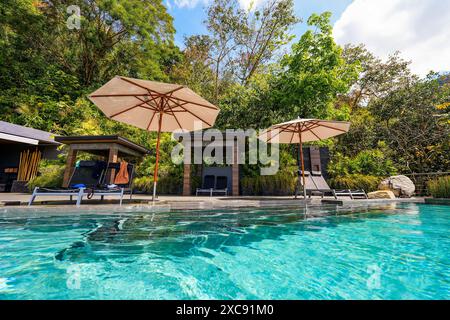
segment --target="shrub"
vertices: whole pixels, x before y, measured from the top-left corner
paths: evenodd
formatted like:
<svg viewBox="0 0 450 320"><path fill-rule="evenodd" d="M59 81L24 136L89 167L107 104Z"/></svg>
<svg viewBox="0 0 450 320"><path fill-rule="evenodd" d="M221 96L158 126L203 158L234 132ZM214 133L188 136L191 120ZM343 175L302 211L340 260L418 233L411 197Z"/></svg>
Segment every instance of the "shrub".
<svg viewBox="0 0 450 320"><path fill-rule="evenodd" d="M181 194L183 185L182 177L176 176L162 176L158 178L157 191L158 194ZM138 177L134 179L133 184L135 190L138 190L149 194L153 193L153 176L147 176L145 177Z"/></svg>
<svg viewBox="0 0 450 320"><path fill-rule="evenodd" d="M285 172L280 172L275 175L267 176L246 177L241 179L242 195L293 195L297 181L297 177L293 173Z"/></svg>
<svg viewBox="0 0 450 320"><path fill-rule="evenodd" d="M392 161L386 155L388 152L386 148L381 144L379 149L364 150L360 152L354 157L350 157L337 153L330 162L328 166L328 172L332 177L345 176L355 174L377 176L390 176L396 174L397 171Z"/></svg>
<svg viewBox="0 0 450 320"><path fill-rule="evenodd" d="M377 190L379 184L382 179L381 177L374 176L370 175L356 174L348 174L350 175L338 176L330 179L330 187L336 189L363 189L367 192L369 192Z"/></svg>
<svg viewBox="0 0 450 320"><path fill-rule="evenodd" d="M445 177L440 177L435 179L428 182L428 190L433 197L436 198L450 198L450 176L443 176Z"/></svg>
<svg viewBox="0 0 450 320"><path fill-rule="evenodd" d="M199 176L192 176L191 174L191 194L195 194L196 190L196 189L201 187L201 182L202 184L201 177Z"/></svg>
<svg viewBox="0 0 450 320"><path fill-rule="evenodd" d="M63 180L64 171L65 167L64 165L50 163L45 161L41 163L39 170L40 175L30 180L27 185L31 192L36 186L51 188L49 187L56 188L61 187Z"/></svg>

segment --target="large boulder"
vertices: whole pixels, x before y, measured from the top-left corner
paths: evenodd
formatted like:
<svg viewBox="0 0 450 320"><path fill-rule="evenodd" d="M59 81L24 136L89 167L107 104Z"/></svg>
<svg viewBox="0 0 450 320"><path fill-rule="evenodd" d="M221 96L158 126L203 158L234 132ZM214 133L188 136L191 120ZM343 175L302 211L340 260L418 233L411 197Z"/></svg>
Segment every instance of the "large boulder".
<svg viewBox="0 0 450 320"><path fill-rule="evenodd" d="M393 192L389 190L379 190L381 191L377 191L368 193L368 198L371 199L394 199L396 198Z"/></svg>
<svg viewBox="0 0 450 320"><path fill-rule="evenodd" d="M393 176L383 180L379 185L379 190L390 190L398 197L412 197L415 191L415 186L413 182L407 177L403 175L399 175L397 176Z"/></svg>

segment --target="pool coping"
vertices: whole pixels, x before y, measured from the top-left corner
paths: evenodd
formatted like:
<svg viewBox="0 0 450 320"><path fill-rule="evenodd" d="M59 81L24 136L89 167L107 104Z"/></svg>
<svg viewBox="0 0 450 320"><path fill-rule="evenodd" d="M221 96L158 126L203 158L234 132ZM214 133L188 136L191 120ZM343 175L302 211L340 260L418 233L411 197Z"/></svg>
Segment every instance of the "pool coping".
<svg viewBox="0 0 450 320"><path fill-rule="evenodd" d="M302 199L275 199L271 198L251 199L253 200L240 198L223 200L219 198L213 198L213 199L193 201L186 200L182 201L161 200L154 203L150 202L144 203L124 204L122 207L117 204L85 204L80 206L56 204L52 205L18 206L10 206L0 207L0 216L8 216L12 215L16 217L25 216L57 215L78 214L76 215L95 214L101 215L114 214L147 213L156 213L176 211L185 211L222 210L226 209L233 210L239 209L266 208L293 208L302 209L307 208L340 209L350 209L387 206L398 203L425 203L424 198L390 199L354 199L356 200L344 199L337 200L316 198L304 200Z"/></svg>

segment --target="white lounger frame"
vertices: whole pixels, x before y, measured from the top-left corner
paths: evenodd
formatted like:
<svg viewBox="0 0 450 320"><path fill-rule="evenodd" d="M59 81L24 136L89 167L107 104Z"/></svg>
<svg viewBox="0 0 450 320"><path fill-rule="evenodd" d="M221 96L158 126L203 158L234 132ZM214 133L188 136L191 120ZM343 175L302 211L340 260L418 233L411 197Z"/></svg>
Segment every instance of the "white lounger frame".
<svg viewBox="0 0 450 320"><path fill-rule="evenodd" d="M333 198L338 199L338 196L347 196L351 198L352 200L356 197L363 197L368 200L368 197L364 189L358 190L353 190L347 189L343 190L327 189L307 189L307 193L309 198L311 198L314 193L319 193L322 198L323 198L325 193L330 193L335 197Z"/></svg>
<svg viewBox="0 0 450 320"><path fill-rule="evenodd" d="M35 187L32 195L27 206L31 206L37 196L70 196L71 201L73 196L77 196L76 207L80 207L83 196L89 194L86 190L86 188L73 189L73 191L63 191L59 192L55 191L53 192L51 191L39 192L39 187ZM102 197L109 195L120 196L119 205L122 206L122 202L125 188L120 188L120 191L112 191L94 190L94 195L98 195ZM130 197L131 199L131 194Z"/></svg>
<svg viewBox="0 0 450 320"><path fill-rule="evenodd" d="M211 198L213 195L213 193L224 193L225 196L227 196L228 190L227 188L223 189L217 189L211 188L207 189L197 188L196 191L196 196L198 196L198 193L209 193Z"/></svg>

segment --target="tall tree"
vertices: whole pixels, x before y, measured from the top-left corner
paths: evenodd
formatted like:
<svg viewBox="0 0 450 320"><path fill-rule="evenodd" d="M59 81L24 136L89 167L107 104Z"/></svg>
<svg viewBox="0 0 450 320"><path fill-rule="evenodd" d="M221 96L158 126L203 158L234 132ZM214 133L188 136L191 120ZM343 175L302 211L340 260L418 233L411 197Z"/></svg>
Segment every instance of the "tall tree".
<svg viewBox="0 0 450 320"><path fill-rule="evenodd" d="M418 172L449 171L450 165L448 155L450 151L450 134L449 111L450 91L448 86L440 84L436 75L431 75L426 79L414 82L396 90L370 104L369 109L376 119L378 128L378 136L380 140L385 140L391 149L395 151L395 161L403 172Z"/></svg>
<svg viewBox="0 0 450 320"><path fill-rule="evenodd" d="M47 40L51 42L42 46L48 54L48 58L62 66L66 72L78 75L81 83L85 85L104 81L119 71L132 75L148 78L163 78L164 74L161 65L162 56L169 55L174 48L173 43L173 32L172 17L168 14L161 0L134 1L130 0L47 0L40 10L45 17L46 27L50 34ZM69 5L79 6L81 15L81 25L79 29L68 29L67 20L72 17L66 11Z"/></svg>
<svg viewBox="0 0 450 320"><path fill-rule="evenodd" d="M311 28L303 34L301 38L292 48L292 53L285 56L281 62L283 69L277 86L276 97L277 102L283 109L284 118L288 120L299 116L303 118L313 117L326 118L329 114L330 109L338 95L346 93L358 75L358 63L347 63L342 56L342 49L334 42L330 21L331 13L327 12L320 15L314 14L308 19L308 24Z"/></svg>
<svg viewBox="0 0 450 320"><path fill-rule="evenodd" d="M350 45L345 46L343 52L343 57L347 63L359 63L361 68L359 76L353 84L351 90L344 98L352 109L362 106L368 105L372 99L380 98L395 90L415 81L418 78L410 72L409 66L410 62L404 60L399 56L399 52L390 55L386 61L382 61L380 58L376 57L361 44L356 46Z"/></svg>
<svg viewBox="0 0 450 320"><path fill-rule="evenodd" d="M215 99L217 103L221 90L221 81L227 82L231 79L239 81L243 85L247 85L250 79L260 67L271 60L275 52L283 45L289 42L293 38L288 33L289 29L299 21L294 15L293 0L269 0L260 7L251 7L247 10L241 9L238 0L214 0L207 9L207 18L205 22L211 39L210 57L213 62L213 69L215 77Z"/></svg>
<svg viewBox="0 0 450 320"><path fill-rule="evenodd" d="M239 45L239 50L238 54L239 60L239 67L238 76L242 84L246 85L260 65L264 64L272 60L273 56L277 49L286 44L294 38L294 35L288 33L290 28L295 24L300 21L294 14L293 9L293 0L268 0L263 7L245 12L244 17L245 24L243 30L237 34L236 40Z"/></svg>
<svg viewBox="0 0 450 320"><path fill-rule="evenodd" d="M229 77L233 72L233 57L232 53L237 49L238 45L235 40L238 32L242 30L244 26L243 16L244 12L240 8L237 0L214 0L207 10L207 18L205 22L207 28L209 32L210 42L210 58L213 63L212 67L214 74L214 103L218 102L220 90L220 80Z"/></svg>
<svg viewBox="0 0 450 320"><path fill-rule="evenodd" d="M215 75L213 69L214 63L210 56L211 42L211 38L205 35L194 35L186 38L184 43L185 47L180 61L172 69L170 75L171 81L189 86L192 89L204 97L208 100L213 101L215 94Z"/></svg>
<svg viewBox="0 0 450 320"><path fill-rule="evenodd" d="M178 50L173 44L173 32L172 19L167 13L161 0L145 0L141 1L121 0L45 0L41 1L27 0L5 0L0 7L0 119L60 133L71 133L77 125L81 129L84 120L91 121L95 117L82 116L86 114L97 114L96 128L100 130L100 124L106 121L97 113L91 112L80 113L74 106L86 102L78 98L117 74L164 80L168 78L167 74L179 58ZM67 10L70 5L78 5L81 13L80 29L69 29L67 22L74 18ZM85 103L83 111L95 107Z"/></svg>

